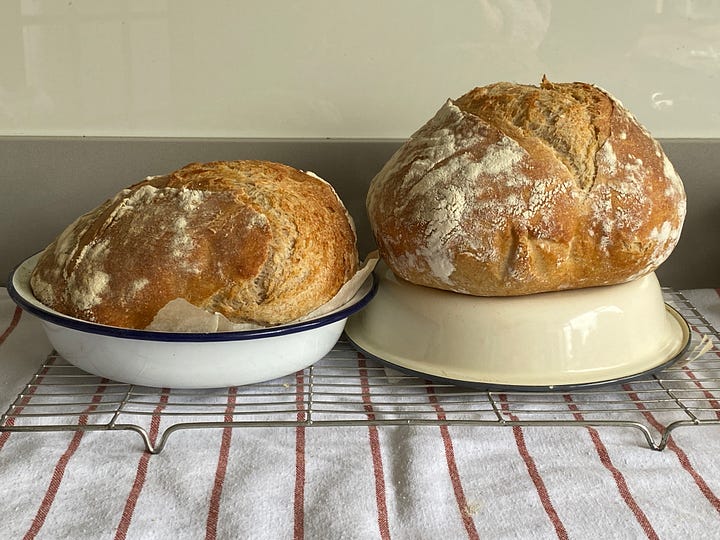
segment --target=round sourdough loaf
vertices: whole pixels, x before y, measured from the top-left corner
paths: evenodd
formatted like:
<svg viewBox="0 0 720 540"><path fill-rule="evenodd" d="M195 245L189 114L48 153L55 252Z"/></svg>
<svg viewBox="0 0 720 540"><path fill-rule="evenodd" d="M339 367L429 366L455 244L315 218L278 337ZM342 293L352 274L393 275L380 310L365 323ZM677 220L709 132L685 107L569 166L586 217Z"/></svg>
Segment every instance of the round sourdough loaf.
<svg viewBox="0 0 720 540"><path fill-rule="evenodd" d="M357 270L358 258L355 233L351 218L331 186L317 177L285 165L262 161L222 161L190 164L171 174L148 178L124 190L94 210L77 219L45 249L30 279L33 292L41 302L64 314L107 325L143 329L168 302L181 297L196 306L225 316L232 321L272 325L291 321L326 303Z"/></svg>
<svg viewBox="0 0 720 540"><path fill-rule="evenodd" d="M480 296L508 296L622 283L652 272L667 258L677 243L685 216L686 200L682 182L658 143L616 99L597 87L582 83L553 84L544 78L540 87L503 82L474 89L456 100L450 100L396 152L372 181L366 198L369 218L381 255L397 276L416 284Z"/></svg>

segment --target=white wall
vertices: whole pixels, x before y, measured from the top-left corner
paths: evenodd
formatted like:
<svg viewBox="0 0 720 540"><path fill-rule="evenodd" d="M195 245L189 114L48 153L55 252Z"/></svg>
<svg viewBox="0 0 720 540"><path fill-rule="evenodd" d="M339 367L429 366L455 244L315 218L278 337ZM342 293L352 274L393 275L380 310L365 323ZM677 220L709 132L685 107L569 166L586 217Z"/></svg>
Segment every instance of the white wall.
<svg viewBox="0 0 720 540"><path fill-rule="evenodd" d="M277 0L1 0L0 5L0 135L33 135L239 137L405 138L429 118L447 97L456 97L475 86L501 80L536 83L545 72L554 81L581 80L596 83L617 95L657 137L720 137L720 0L494 0L313 0L299 1Z"/></svg>

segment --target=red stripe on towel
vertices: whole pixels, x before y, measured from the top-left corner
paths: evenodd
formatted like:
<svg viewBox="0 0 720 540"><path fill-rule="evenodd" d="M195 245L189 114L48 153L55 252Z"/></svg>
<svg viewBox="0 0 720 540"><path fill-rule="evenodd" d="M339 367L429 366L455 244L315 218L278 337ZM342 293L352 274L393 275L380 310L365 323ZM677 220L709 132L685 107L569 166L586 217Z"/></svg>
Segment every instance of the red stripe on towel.
<svg viewBox="0 0 720 540"><path fill-rule="evenodd" d="M674 452L681 465L691 476L702 493L707 499L716 511L720 513L720 500L713 492L699 473L693 467L687 455L670 437L667 443L667 448ZM648 421L658 432L663 433L664 427L645 406L640 400L637 394L632 389L631 385L625 384L622 388L628 392L628 397L633 400L636 406Z"/></svg>
<svg viewBox="0 0 720 540"><path fill-rule="evenodd" d="M470 539L479 539L479 535L469 509L463 488L454 453L454 449L447 424L442 424L439 426L444 446L445 454L448 470L456 500L465 528ZM437 418L442 422L446 421L445 411L439 402L433 386L429 384L426 388L429 395L429 400L436 412Z"/></svg>
<svg viewBox="0 0 720 540"><path fill-rule="evenodd" d="M713 393L706 389L702 383L691 369L686 366L683 367L683 371L693 382L696 387L701 390L704 396L715 411L716 418L720 419L720 401L715 397ZM720 352L719 354L716 350L715 352L720 356Z"/></svg>
<svg viewBox="0 0 720 540"><path fill-rule="evenodd" d="M377 426L373 425L369 425L368 427L375 482L376 502L378 510L378 523L380 535L383 540L390 539L388 516L386 498L386 489L384 479L383 466L378 433ZM371 401L370 394L367 367L364 357L358 354L358 360L359 370L362 392L362 399L367 416L369 421L375 421L375 416L374 409Z"/></svg>
<svg viewBox="0 0 720 540"><path fill-rule="evenodd" d="M635 500L630 491L625 479L620 470L615 467L610 458L607 448L602 441L597 430L590 426L586 426L596 451L600 460L603 465L612 475L618 490L626 504L633 513L641 527L649 539L657 539L659 538L647 517ZM567 403L570 410L574 411L573 415L576 420L583 421L584 419L577 406L572 400L571 395L565 395L564 398Z"/></svg>
<svg viewBox="0 0 720 540"><path fill-rule="evenodd" d="M42 369L38 375L32 386L30 386L17 407L12 410L12 415L7 418L5 422L6 426L11 427L15 425L15 415L21 414L23 409L29 402L36 391L39 384L41 384L44 377L47 373L49 369L49 366L53 364L55 358L50 358L47 363L47 366ZM0 433L0 450L1 450L11 434L10 431Z"/></svg>
<svg viewBox="0 0 720 540"><path fill-rule="evenodd" d="M296 427L295 456L295 470L294 503L293 507L294 515L294 539L304 539L304 493L306 476L305 461L305 426L300 425ZM307 420L305 410L304 379L303 371L298 371L296 375L296 398L297 422L304 422Z"/></svg>
<svg viewBox="0 0 720 540"><path fill-rule="evenodd" d="M12 319L9 325L4 332L0 336L0 344L1 346L17 326L20 320L22 315L22 311L20 307L16 306Z"/></svg>
<svg viewBox="0 0 720 540"><path fill-rule="evenodd" d="M229 451L231 443L232 433L232 427L228 426L223 429L220 449L213 488L209 506L208 515L206 523L206 540L214 540L217 536L217 526L219 514L220 501L229 458ZM228 394L227 405L225 413L224 422L228 423L233 422L233 414L236 402L237 387L230 387Z"/></svg>
<svg viewBox="0 0 720 540"><path fill-rule="evenodd" d="M68 463L78 448L85 431L77 430L74 434L66 450L58 461L55 467L48 487L44 497L29 529L24 536L24 540L29 540L35 537L43 526L51 508L58 491ZM79 425L83 426L87 424L89 413L93 412L101 400L106 387L107 379L102 379L100 384L97 388L89 406L84 411L80 416L78 420Z"/></svg>
<svg viewBox="0 0 720 540"><path fill-rule="evenodd" d="M115 539L125 539L132 519L133 514L146 478L150 453L146 451L141 456L137 466L135 479L129 494L115 535ZM150 441L154 446L159 431L160 421L160 414L168 402L170 390L164 387L161 392L160 400L154 411L150 426L149 437Z"/></svg>
<svg viewBox="0 0 720 540"><path fill-rule="evenodd" d="M527 468L529 475L535 486L542 505L552 524L559 539L568 539L568 534L553 505L545 485L534 461L526 445L523 432L521 426L513 426L513 432L518 450ZM506 394L500 394L501 408L504 412L508 414L512 422L518 422L517 416L509 412L509 407Z"/></svg>

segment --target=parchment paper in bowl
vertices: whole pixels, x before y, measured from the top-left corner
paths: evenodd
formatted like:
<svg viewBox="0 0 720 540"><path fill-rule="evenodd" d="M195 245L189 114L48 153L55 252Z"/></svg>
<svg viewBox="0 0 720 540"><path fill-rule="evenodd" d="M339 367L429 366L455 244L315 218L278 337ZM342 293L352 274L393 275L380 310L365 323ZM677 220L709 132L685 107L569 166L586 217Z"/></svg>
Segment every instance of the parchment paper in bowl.
<svg viewBox="0 0 720 540"><path fill-rule="evenodd" d="M171 332L199 332L206 333L251 330L265 327L252 323L234 323L221 314L209 312L192 304L183 298L177 298L169 302L159 310L152 322L146 328L147 330ZM320 317L341 307L353 297L373 270L379 258L377 252L371 252L354 276L346 282L331 300L304 316L285 324L289 324Z"/></svg>

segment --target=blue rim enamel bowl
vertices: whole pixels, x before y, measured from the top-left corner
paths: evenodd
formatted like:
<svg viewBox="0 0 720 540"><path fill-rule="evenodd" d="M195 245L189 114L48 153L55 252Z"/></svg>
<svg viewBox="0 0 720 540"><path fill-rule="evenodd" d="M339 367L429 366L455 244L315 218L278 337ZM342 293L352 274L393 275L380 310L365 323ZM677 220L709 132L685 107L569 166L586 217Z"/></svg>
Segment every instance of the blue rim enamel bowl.
<svg viewBox="0 0 720 540"><path fill-rule="evenodd" d="M115 381L146 386L177 388L212 388L245 385L274 379L302 370L325 356L337 342L344 329L348 317L365 307L375 295L378 285L372 273L354 296L340 308L320 317L290 324L251 330L210 333L179 333L121 328L93 323L62 314L44 305L36 299L30 286L30 277L40 255L36 254L19 264L12 272L8 280L8 293L16 304L39 319L52 346L67 361L89 373Z"/></svg>

